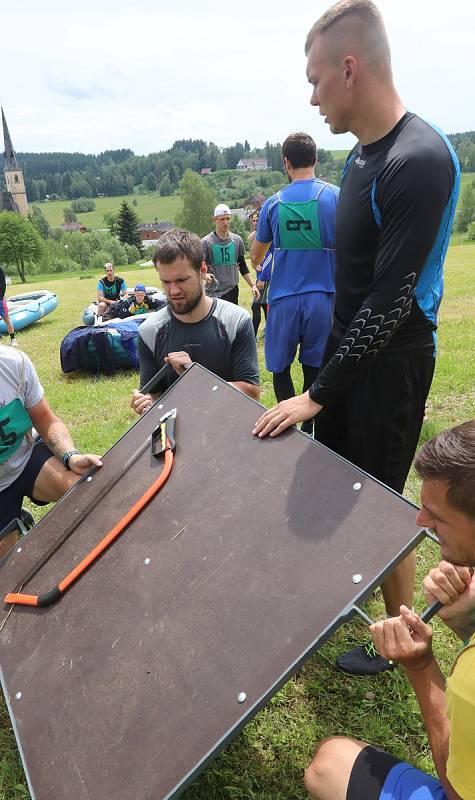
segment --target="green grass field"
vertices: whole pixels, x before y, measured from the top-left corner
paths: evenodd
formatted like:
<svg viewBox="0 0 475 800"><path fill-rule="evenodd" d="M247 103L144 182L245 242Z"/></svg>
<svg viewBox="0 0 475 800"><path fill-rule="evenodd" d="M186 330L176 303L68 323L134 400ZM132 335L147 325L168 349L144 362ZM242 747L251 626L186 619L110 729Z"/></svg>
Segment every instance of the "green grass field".
<svg viewBox="0 0 475 800"><path fill-rule="evenodd" d="M364 624L352 621L339 630L284 687L185 793L186 800L305 800L301 776L319 738L333 734L346 734L375 743L426 770L434 771L417 704L401 670L383 674L376 680L350 679L333 668L334 657L365 635ZM18 335L20 344L31 357L36 366L51 405L70 427L79 448L103 454L136 419L128 406L131 390L137 386L137 373L130 371L107 377L73 373L65 376L59 368L59 344L66 332L80 323L82 310L94 295L95 281L74 276L55 280L53 287L60 299L57 311ZM439 356L422 435L423 440L445 427L475 416L475 324L475 276L474 271L475 245L450 247L446 265L446 293L440 317ZM0 702L0 800L24 800L29 797L5 706ZM435 650L446 670L458 646L455 637L437 620L434 625ZM438 562L435 544L427 543L418 549L418 586L429 567ZM262 340L258 345L263 387L262 401L266 406L273 403L271 378L264 368ZM131 282L138 279L153 285L158 282L151 267L129 272ZM379 594L367 604L368 613L376 617L383 614L383 606ZM418 497L418 481L412 473L406 486L406 495L415 502ZM244 284L241 294L242 305L249 309L251 295ZM295 383L300 388L300 369L294 364ZM424 606L420 589L415 603L418 610ZM47 282L29 284L29 288L47 288Z"/></svg>
<svg viewBox="0 0 475 800"><path fill-rule="evenodd" d="M104 213L116 213L119 209L120 203L125 199L130 205L134 199L138 202L135 209L141 223L153 222L156 216L159 221L165 220L174 223L177 212L181 210L182 204L180 196L176 195L161 197L157 191L146 195L132 195L112 197L99 197L94 199L96 210L91 212L77 215L78 220L90 230L106 227L103 220ZM70 206L70 200L42 202L38 204L51 226L56 227L64 222L63 209Z"/></svg>

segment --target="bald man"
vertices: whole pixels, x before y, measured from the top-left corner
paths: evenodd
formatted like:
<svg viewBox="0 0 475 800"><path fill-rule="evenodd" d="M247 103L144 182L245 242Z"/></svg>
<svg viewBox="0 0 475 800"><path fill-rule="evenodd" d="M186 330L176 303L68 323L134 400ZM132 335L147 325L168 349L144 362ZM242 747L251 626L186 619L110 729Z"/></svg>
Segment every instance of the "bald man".
<svg viewBox="0 0 475 800"><path fill-rule="evenodd" d="M405 108L393 84L389 44L380 12L371 0L343 0L330 8L314 25L306 38L307 78L312 87L311 104L318 109L333 133L352 132L358 139L344 168L336 221L336 287L333 325L318 377L306 393L282 402L259 418L254 431L258 436L278 435L289 426L316 416L315 438L395 490L402 493L418 440L434 369L437 314L443 291L442 273L459 191L460 169L454 152L444 134ZM382 584L387 613L398 616L400 604L412 607L415 575L415 554L400 564ZM372 675L393 666L370 645L358 647L338 659L338 666L349 674Z"/></svg>

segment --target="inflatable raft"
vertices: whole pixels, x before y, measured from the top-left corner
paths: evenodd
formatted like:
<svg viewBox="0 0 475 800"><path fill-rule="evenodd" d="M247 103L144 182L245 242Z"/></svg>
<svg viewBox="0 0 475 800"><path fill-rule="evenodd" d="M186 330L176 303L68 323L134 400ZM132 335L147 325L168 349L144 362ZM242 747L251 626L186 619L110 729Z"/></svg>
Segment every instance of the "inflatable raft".
<svg viewBox="0 0 475 800"><path fill-rule="evenodd" d="M34 292L17 294L7 298L7 304L10 318L11 318L15 331L19 331L36 322L48 314L55 310L58 304L58 298L56 294L46 290L42 290ZM5 321L0 318L0 336L7 333Z"/></svg>

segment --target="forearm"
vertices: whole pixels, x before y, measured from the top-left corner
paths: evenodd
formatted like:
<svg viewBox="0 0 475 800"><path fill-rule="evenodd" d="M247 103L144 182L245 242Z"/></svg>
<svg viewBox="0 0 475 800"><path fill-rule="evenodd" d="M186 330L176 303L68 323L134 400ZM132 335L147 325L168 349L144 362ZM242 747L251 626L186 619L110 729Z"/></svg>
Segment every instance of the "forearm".
<svg viewBox="0 0 475 800"><path fill-rule="evenodd" d="M229 381L229 383L240 391L252 398L258 401L260 398L260 385L252 384L247 382L241 381Z"/></svg>
<svg viewBox="0 0 475 800"><path fill-rule="evenodd" d="M245 281L249 286L251 288L256 285L255 280L252 278L250 273L248 272L247 274L243 275L243 277Z"/></svg>
<svg viewBox="0 0 475 800"><path fill-rule="evenodd" d="M249 268L246 263L244 255L238 256L238 267L241 274L248 283L250 278L250 272ZM250 284L252 284L252 279Z"/></svg>
<svg viewBox="0 0 475 800"><path fill-rule="evenodd" d="M431 749L434 763L449 800L455 800L459 797L447 780L446 769L449 751L450 725L446 712L445 681L437 662L434 657L425 668L417 670L406 669L407 676L415 692L421 710Z"/></svg>
<svg viewBox="0 0 475 800"><path fill-rule="evenodd" d="M43 431L41 427L37 427L38 432L45 442L50 451L61 461L65 453L75 449L74 443L70 434L66 426L59 418L55 417L47 426Z"/></svg>

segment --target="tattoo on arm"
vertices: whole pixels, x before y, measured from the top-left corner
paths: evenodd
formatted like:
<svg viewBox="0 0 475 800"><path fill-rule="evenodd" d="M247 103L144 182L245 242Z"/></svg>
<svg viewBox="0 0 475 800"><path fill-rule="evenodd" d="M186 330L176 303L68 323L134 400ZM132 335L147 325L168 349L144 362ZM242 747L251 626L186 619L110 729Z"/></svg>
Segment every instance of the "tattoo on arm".
<svg viewBox="0 0 475 800"><path fill-rule="evenodd" d="M45 441L46 444L53 454L60 460L67 451L75 448L71 438L67 430L63 429L64 430L55 430L51 431Z"/></svg>

